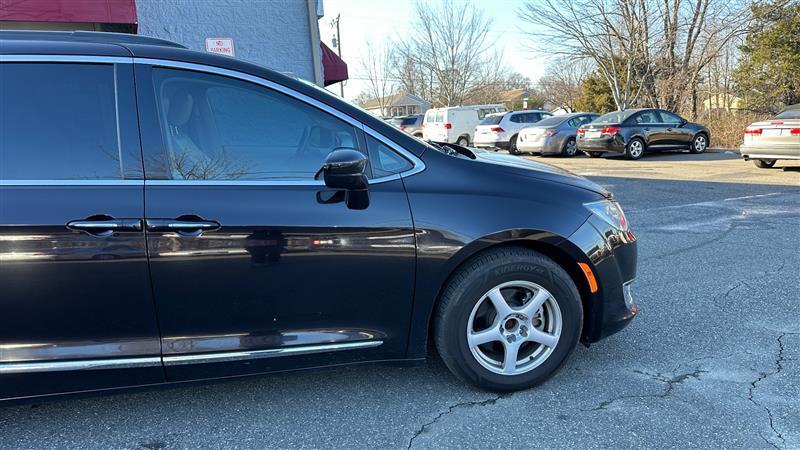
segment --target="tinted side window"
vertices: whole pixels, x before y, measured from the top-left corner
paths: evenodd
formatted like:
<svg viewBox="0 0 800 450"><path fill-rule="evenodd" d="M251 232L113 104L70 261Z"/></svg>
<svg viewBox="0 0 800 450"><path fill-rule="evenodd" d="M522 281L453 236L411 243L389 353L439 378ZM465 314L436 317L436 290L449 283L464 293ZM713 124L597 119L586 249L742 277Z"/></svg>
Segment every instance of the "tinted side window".
<svg viewBox="0 0 800 450"><path fill-rule="evenodd" d="M657 115L655 111L644 111L637 115L633 120L638 124L646 124L659 123L660 119Z"/></svg>
<svg viewBox="0 0 800 450"><path fill-rule="evenodd" d="M515 114L517 115L513 115L510 117L510 121L516 123L524 123L527 115L525 114Z"/></svg>
<svg viewBox="0 0 800 450"><path fill-rule="evenodd" d="M0 179L18 179L66 180L89 179L122 179L119 126L116 103L115 66L109 64L36 63L1 63L0 71Z"/></svg>
<svg viewBox="0 0 800 450"><path fill-rule="evenodd" d="M579 117L575 117L577 118L573 118L568 121L568 126L572 128L578 128L581 124L585 123L581 120L583 118Z"/></svg>
<svg viewBox="0 0 800 450"><path fill-rule="evenodd" d="M403 172L412 168L413 166L409 161L384 144L368 135L367 138L367 143L370 161L374 178L378 178Z"/></svg>
<svg viewBox="0 0 800 450"><path fill-rule="evenodd" d="M659 113L661 117L663 123L674 124L680 124L683 120L678 116L669 112L665 111L659 111Z"/></svg>
<svg viewBox="0 0 800 450"><path fill-rule="evenodd" d="M538 113L528 113L530 114L526 114L526 123L534 123L538 122L543 119L542 118L542 114Z"/></svg>
<svg viewBox="0 0 800 450"><path fill-rule="evenodd" d="M311 179L320 168L329 152L339 147L358 148L355 131L352 126L331 115L285 95L252 83L216 75L169 69L154 69L153 73L160 118L169 159L168 163L173 179L188 180L242 180Z"/></svg>

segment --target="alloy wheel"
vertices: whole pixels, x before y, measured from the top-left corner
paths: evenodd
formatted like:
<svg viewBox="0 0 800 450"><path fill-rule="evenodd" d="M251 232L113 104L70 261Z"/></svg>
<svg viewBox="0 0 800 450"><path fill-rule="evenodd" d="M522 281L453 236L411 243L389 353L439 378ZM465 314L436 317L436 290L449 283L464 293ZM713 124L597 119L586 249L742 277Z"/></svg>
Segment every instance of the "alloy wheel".
<svg viewBox="0 0 800 450"><path fill-rule="evenodd" d="M479 364L488 370L498 374L510 376L522 374L532 370L544 363L553 352L560 338L563 322L559 306L552 294L540 285L522 280L503 283L491 289L478 300L471 313L466 328L466 339L471 352Z"/></svg>
<svg viewBox="0 0 800 450"><path fill-rule="evenodd" d="M577 152L577 148L575 139L571 139L566 143L565 148L565 155L568 156L574 156Z"/></svg>
<svg viewBox="0 0 800 450"><path fill-rule="evenodd" d="M704 135L697 135L699 136L695 137L694 144L694 148L696 153L700 153L704 152L707 146L707 141Z"/></svg>
<svg viewBox="0 0 800 450"><path fill-rule="evenodd" d="M642 141L636 140L630 142L628 150L631 158L635 159L639 158L642 154L644 149Z"/></svg>

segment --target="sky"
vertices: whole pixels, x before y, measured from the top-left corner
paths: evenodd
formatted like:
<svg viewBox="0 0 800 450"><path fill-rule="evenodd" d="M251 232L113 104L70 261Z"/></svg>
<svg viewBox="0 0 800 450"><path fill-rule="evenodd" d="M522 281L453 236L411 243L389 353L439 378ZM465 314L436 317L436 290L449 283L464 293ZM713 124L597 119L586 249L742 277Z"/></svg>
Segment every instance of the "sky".
<svg viewBox="0 0 800 450"><path fill-rule="evenodd" d="M414 11L417 1L427 1L432 2L438 0L323 0L325 16L318 22L322 41L332 48L331 41L336 32L330 23L339 13L342 48L342 57L347 64L350 78L345 84L344 93L346 99L353 99L367 86L361 68L361 58L365 51L367 39L382 42L387 39L396 41L413 32ZM504 60L511 68L534 81L541 76L548 62L547 56L524 48L523 43L531 39L521 31L525 24L517 18L517 10L523 4L523 0L455 0L459 1L469 1L493 20L489 37L495 40L498 48L503 50ZM328 87L331 91L339 93L339 83Z"/></svg>

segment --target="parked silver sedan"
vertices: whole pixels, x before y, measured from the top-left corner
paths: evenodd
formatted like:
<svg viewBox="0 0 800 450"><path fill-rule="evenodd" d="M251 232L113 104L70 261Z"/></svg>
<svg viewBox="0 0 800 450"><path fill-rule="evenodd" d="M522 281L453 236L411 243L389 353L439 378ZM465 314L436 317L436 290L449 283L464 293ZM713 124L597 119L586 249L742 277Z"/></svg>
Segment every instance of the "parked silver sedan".
<svg viewBox="0 0 800 450"><path fill-rule="evenodd" d="M590 122L597 118L600 114L580 112L549 117L537 123L533 126L527 127L520 131L516 146L520 152L540 153L544 155L555 154L572 157L577 153L576 140L577 129L582 125Z"/></svg>
<svg viewBox="0 0 800 450"><path fill-rule="evenodd" d="M412 115L395 117L389 121L389 122L407 133L419 138L422 138L422 131L423 115L419 114Z"/></svg>
<svg viewBox="0 0 800 450"><path fill-rule="evenodd" d="M789 107L769 120L753 123L744 130L744 138L743 143L740 147L740 153L745 160L752 160L758 168L770 168L779 160L800 160L800 104Z"/></svg>

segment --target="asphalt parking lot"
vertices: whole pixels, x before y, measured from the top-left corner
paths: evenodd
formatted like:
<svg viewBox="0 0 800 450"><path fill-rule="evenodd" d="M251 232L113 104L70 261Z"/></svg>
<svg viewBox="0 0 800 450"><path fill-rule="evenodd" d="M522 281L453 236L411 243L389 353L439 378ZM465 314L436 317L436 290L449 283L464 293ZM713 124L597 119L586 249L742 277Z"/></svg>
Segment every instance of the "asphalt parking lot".
<svg viewBox="0 0 800 450"><path fill-rule="evenodd" d="M648 156L641 160L536 158L586 175L616 192L639 239L639 272L634 291L641 313L628 329L587 349L579 346L564 368L553 379L538 388L504 396L475 390L457 381L435 356L422 368L364 366L272 375L222 382L0 408L0 448L87 448L287 447L396 448L425 447L516 448L673 447L800 448L800 164L789 164L790 169L762 170L725 152L702 155L675 154Z"/></svg>

